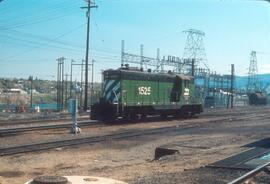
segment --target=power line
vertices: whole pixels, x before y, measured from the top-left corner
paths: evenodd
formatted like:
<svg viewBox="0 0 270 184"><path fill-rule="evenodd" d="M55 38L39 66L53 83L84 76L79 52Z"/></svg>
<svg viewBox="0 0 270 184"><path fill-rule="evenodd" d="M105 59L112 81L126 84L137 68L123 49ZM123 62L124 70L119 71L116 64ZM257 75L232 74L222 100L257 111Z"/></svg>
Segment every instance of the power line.
<svg viewBox="0 0 270 184"><path fill-rule="evenodd" d="M6 27L4 27L3 29L3 26L0 30L6 30L22 27L32 25L38 24L46 22L55 20L61 18L65 17L66 16L70 16L71 14L66 14L68 15L62 15L50 18L46 18L41 20L31 21L27 22L29 23L24 23L18 24L11 26L13 25ZM78 12L76 11L75 10L72 14L76 13Z"/></svg>
<svg viewBox="0 0 270 184"><path fill-rule="evenodd" d="M269 52L257 51L256 52L257 54L270 55L270 53Z"/></svg>
<svg viewBox="0 0 270 184"><path fill-rule="evenodd" d="M77 45L73 43L61 41L53 40L52 39L44 36L34 34L26 32L19 31L15 30L6 30L2 33L5 33L9 35L9 34L13 36L17 36L21 37L19 36L26 38L39 40L47 42L51 42L53 41L53 43L67 46L67 45L72 47L81 48L85 48L81 45Z"/></svg>
<svg viewBox="0 0 270 184"><path fill-rule="evenodd" d="M73 29L68 31L64 33L59 35L53 39L51 40L53 41L61 38L69 34L82 27L84 24L79 26L78 26L74 28ZM27 51L25 51L22 53L21 54L21 55L27 53L25 52L30 52L43 46L44 45L42 45L34 47ZM15 55L14 55L13 55L8 58L10 59L12 58L15 57ZM16 57L17 56L19 55L16 55Z"/></svg>
<svg viewBox="0 0 270 184"><path fill-rule="evenodd" d="M35 39L35 42L39 42L37 40L48 42L52 42L50 44L60 45L67 46L75 48L83 49L84 47L82 45L78 45L74 43L63 41L54 40L50 38L39 35L34 34L20 31L14 30L8 30L3 32L8 32L7 33L10 39L14 38L16 40L17 38L15 37L24 37L25 40L26 38L26 37L30 39ZM92 47L92 51L99 53L105 54L108 55L112 55L114 56L119 54L117 53L100 49L93 49ZM40 44L43 44L45 42L40 42ZM82 26L85 25L84 23ZM1 33L3 34L5 33Z"/></svg>
<svg viewBox="0 0 270 184"><path fill-rule="evenodd" d="M6 33L8 34L2 33L3 37L8 39L14 41L13 45L10 41L6 44L10 44L15 46L22 45L29 45L40 46L45 49L49 49L51 48L55 49L67 50L79 53L83 52L82 51L83 47L68 42L62 41L57 41L57 40L38 35L34 35L34 34L17 31L11 31L11 33ZM102 50L92 49L93 54L99 56L103 58L119 58L118 53L116 53L109 51ZM78 27L80 27L84 25L84 24L80 26Z"/></svg>
<svg viewBox="0 0 270 184"><path fill-rule="evenodd" d="M74 6L78 6L80 5L76 3L72 4L73 3L60 2L62 3L54 4L45 8L42 5L42 9L34 9L34 13L32 8L31 11L27 12L24 12L24 16L18 15L18 13L14 15L17 15L18 16L6 18L0 19L0 21L3 25L3 23L11 22L15 22L19 20L23 22L28 19L32 19L42 18L46 16L56 16L55 12L56 13L61 13L65 12L70 9L74 9ZM21 10L21 6L20 8L17 8L16 11L12 11L14 12L18 12L18 10ZM71 6L66 6L66 5L70 5ZM13 9L15 8L12 5ZM3 13L1 12L0 12L1 14ZM10 11L9 12L10 14ZM30 14L27 14L28 13Z"/></svg>
<svg viewBox="0 0 270 184"><path fill-rule="evenodd" d="M1 35L8 39L19 41L19 42L16 43L21 43L21 45L35 45L43 47L47 46L47 48L53 48L57 49L66 50L77 52L82 52L81 50L69 48L67 47L62 47L55 45L52 44L54 43L45 43L33 41L28 40L19 38L12 37L7 35L1 34L0 33L0 37ZM54 40L50 41L51 42Z"/></svg>

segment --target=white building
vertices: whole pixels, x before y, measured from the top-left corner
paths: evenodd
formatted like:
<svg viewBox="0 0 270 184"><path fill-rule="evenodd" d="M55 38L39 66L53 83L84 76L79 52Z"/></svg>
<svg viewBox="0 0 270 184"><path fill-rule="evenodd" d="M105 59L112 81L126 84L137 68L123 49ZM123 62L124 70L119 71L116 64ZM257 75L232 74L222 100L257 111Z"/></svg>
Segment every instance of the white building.
<svg viewBox="0 0 270 184"><path fill-rule="evenodd" d="M12 88L8 90L7 93L21 94L27 94L27 92L21 89L16 88Z"/></svg>

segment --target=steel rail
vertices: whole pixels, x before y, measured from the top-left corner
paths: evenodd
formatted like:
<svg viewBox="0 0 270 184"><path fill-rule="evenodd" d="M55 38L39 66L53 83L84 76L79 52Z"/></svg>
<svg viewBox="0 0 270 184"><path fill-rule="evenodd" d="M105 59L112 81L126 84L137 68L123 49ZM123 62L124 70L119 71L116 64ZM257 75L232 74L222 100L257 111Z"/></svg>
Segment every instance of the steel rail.
<svg viewBox="0 0 270 184"><path fill-rule="evenodd" d="M36 151L47 150L55 148L64 147L82 144L86 144L100 142L108 140L114 140L126 138L136 137L141 136L161 133L168 132L172 132L176 131L177 132L198 127L205 123L213 123L219 121L217 120L211 120L203 123L198 121L199 122L195 122L192 124L185 124L185 126L181 126L177 125L158 128L143 130L136 130L138 131L130 130L124 131L119 133L109 134L97 136L84 137L75 139L69 139L53 141L38 143L29 144L9 147L1 148L0 149L0 156L11 155L21 153L32 152ZM246 117L246 119L250 119L250 117ZM230 118L222 118L226 120ZM243 119L243 117L239 118L238 119ZM237 118L234 118L235 121Z"/></svg>
<svg viewBox="0 0 270 184"><path fill-rule="evenodd" d="M35 119L25 119L21 120L17 119L9 121L0 121L0 126L14 125L29 124L38 124L56 121L63 121L70 120L70 118L68 114L61 114L60 117L53 116L48 118L42 117ZM224 116L224 115L228 116L230 115L232 116L249 114L250 113L254 113L269 112L269 110L261 109L252 109L251 108L252 112L239 112L228 113L226 109L220 108L222 109L216 110L216 109L208 111L207 111L204 113L200 114L200 117L220 116ZM89 118L83 116L78 118L80 120L89 119ZM249 110L250 109L242 108L245 110ZM225 110L224 111L224 112L221 111Z"/></svg>
<svg viewBox="0 0 270 184"><path fill-rule="evenodd" d="M10 128L0 129L0 136L7 135L5 134L10 134L26 132L34 131L39 130L59 129L66 128L71 128L72 124L70 123L68 124L67 123L63 124L50 125L34 126L25 127L15 128ZM78 126L83 127L88 126L101 125L105 125L100 122L91 120L92 121L78 122Z"/></svg>
<svg viewBox="0 0 270 184"><path fill-rule="evenodd" d="M49 125L35 126L24 127L16 128L10 128L0 129L0 137L2 136L14 134L19 133L34 131L41 130L60 129L66 128L70 128L71 126L71 124L64 123L66 124ZM248 116L241 117L237 117L231 116L223 117L220 119L211 119L203 123L209 123L218 121L222 121L231 120L229 121L243 120L258 117L265 117L266 114L254 114L256 115L251 114L247 114ZM98 126L107 126L104 123L93 120L89 121L82 121L77 124L81 127L100 125ZM148 122L141 122L144 123L150 123ZM197 122L193 122L193 124L195 123L199 123Z"/></svg>
<svg viewBox="0 0 270 184"><path fill-rule="evenodd" d="M30 119L17 120L13 120L7 121L9 120L3 121L1 119L0 123L0 126L14 125L27 124L37 124L50 122L57 121L66 121L71 119L70 116L65 116L67 117L54 117L46 118ZM89 119L89 117L78 117L78 120Z"/></svg>
<svg viewBox="0 0 270 184"><path fill-rule="evenodd" d="M28 132L32 131L43 130L58 129L69 128L73 125L69 124L65 123L66 124L48 125L34 126L15 128L10 128L0 129L0 137L6 135L18 133ZM243 120L261 116L263 117L266 115L262 114L264 115L259 114L261 115L250 115L246 117L242 117L236 118L231 116L227 117L222 117L222 119L217 119L205 121L208 123L214 122L217 121L224 121L229 120L233 121L238 120ZM78 124L81 128L82 127L100 125L100 126L104 126L106 125L101 122L90 120L92 121L78 122ZM199 122L194 122L197 123Z"/></svg>
<svg viewBox="0 0 270 184"><path fill-rule="evenodd" d="M12 155L22 153L32 152L36 151L47 150L55 148L70 146L82 144L86 144L93 143L102 142L108 140L114 140L126 138L137 137L137 136L155 134L164 132L173 131L179 131L179 129L184 130L192 128L194 128L194 126L188 126L184 128L173 126L169 127L165 127L147 130L135 131L125 131L115 134L109 134L100 136L82 137L84 138L71 139L61 140L48 142L38 143L23 145L16 146L3 148L0 148L0 156Z"/></svg>
<svg viewBox="0 0 270 184"><path fill-rule="evenodd" d="M270 165L270 162L269 162L265 163L265 164L254 169L240 177L228 183L229 184L241 184L247 180L253 177L259 173L265 170L266 167Z"/></svg>

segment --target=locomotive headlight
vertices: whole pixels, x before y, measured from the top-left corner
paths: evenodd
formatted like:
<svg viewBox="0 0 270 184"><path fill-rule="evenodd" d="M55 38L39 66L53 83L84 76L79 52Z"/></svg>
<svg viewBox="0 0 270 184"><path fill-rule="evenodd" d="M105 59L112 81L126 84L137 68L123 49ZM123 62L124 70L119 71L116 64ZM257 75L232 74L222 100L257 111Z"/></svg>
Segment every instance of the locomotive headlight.
<svg viewBox="0 0 270 184"><path fill-rule="evenodd" d="M184 91L184 96L189 96L189 88L185 88Z"/></svg>

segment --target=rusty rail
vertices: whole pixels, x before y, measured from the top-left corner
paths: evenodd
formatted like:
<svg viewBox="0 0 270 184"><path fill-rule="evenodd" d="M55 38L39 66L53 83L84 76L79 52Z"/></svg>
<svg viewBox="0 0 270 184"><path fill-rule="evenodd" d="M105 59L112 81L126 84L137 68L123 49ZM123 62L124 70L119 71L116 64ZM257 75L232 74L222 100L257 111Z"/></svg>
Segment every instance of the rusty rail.
<svg viewBox="0 0 270 184"><path fill-rule="evenodd" d="M265 170L267 166L270 166L270 162L267 162L267 163L254 169L255 170L252 170L244 175L228 183L229 184L241 184L245 182L247 180L253 177L259 173Z"/></svg>

